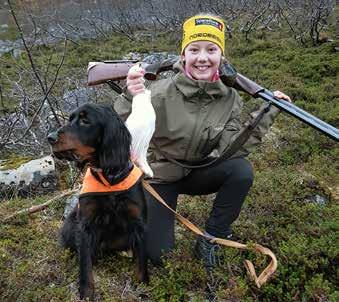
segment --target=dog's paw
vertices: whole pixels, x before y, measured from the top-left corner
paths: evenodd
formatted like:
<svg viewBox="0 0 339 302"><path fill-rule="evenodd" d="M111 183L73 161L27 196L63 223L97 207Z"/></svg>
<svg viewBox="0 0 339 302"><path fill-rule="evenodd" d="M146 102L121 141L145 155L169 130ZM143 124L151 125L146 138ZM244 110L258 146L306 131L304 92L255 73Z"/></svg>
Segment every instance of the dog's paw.
<svg viewBox="0 0 339 302"><path fill-rule="evenodd" d="M81 289L80 290L80 297L81 301L94 301L94 289L90 287L86 287Z"/></svg>

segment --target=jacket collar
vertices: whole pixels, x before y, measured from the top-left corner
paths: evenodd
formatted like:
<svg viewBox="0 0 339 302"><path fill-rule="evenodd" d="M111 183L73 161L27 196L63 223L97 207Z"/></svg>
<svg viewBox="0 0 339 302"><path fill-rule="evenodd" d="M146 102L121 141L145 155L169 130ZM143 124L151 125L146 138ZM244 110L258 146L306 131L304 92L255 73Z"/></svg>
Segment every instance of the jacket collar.
<svg viewBox="0 0 339 302"><path fill-rule="evenodd" d="M180 61L179 61L174 64L173 68L175 72L177 72L173 79L174 83L179 91L186 97L189 98L196 96L203 96L205 100L207 95L212 99L214 99L224 95L228 92L230 88L224 85L220 79L214 82L208 82L199 80L195 80L190 78L185 75L184 69Z"/></svg>

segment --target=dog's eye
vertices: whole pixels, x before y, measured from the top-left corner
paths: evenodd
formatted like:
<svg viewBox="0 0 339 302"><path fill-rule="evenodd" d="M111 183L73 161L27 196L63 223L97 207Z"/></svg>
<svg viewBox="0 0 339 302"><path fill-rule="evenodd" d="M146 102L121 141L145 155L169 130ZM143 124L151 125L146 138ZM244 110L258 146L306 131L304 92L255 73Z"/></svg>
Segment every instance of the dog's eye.
<svg viewBox="0 0 339 302"><path fill-rule="evenodd" d="M89 120L85 118L81 118L79 122L80 122L80 125L89 125L90 123L90 121Z"/></svg>

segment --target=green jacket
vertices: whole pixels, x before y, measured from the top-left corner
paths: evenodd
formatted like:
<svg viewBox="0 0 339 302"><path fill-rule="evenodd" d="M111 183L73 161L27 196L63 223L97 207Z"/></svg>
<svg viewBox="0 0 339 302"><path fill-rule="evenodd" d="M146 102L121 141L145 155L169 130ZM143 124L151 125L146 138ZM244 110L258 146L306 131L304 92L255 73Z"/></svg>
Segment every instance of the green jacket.
<svg viewBox="0 0 339 302"><path fill-rule="evenodd" d="M156 128L153 139L165 154L177 160L188 162L195 162L200 161L208 156L217 157L228 148L241 129L240 115L243 103L236 90L226 86L219 80L212 83L204 81L191 80L183 72L182 67L179 62L173 66L178 73L174 77L156 81L150 86L153 107L156 113ZM174 182L187 175L190 171L166 160L155 148L151 142L149 150L148 161L154 173L153 182ZM279 110L273 107L265 115L248 140L232 157L246 156L259 144L271 125ZM131 102L122 98L114 103L114 108L123 119L127 118L131 110Z"/></svg>

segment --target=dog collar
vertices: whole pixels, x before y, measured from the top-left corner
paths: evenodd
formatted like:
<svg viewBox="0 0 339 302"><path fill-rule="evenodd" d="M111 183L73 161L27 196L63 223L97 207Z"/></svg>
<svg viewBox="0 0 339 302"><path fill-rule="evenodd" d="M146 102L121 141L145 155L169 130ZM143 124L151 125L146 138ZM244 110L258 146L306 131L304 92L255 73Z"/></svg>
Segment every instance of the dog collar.
<svg viewBox="0 0 339 302"><path fill-rule="evenodd" d="M97 176L99 177L100 181L97 180L93 174L90 167L87 170L83 182L81 191L80 196L85 194L96 193L109 193L128 190L139 180L143 173L138 167L134 165L130 173L123 180L116 184L112 185L107 181L101 172L96 172Z"/></svg>
<svg viewBox="0 0 339 302"><path fill-rule="evenodd" d="M130 161L129 161L125 168L121 171L118 173L111 173L109 169L106 169L101 172L103 172L101 176L108 182L111 186L119 183L129 175L132 170L134 166L132 162ZM91 173L95 175L93 176L97 176L97 171L94 170L94 171L96 173ZM100 175L99 177L98 175L98 180L101 181ZM93 172L93 168L92 169L91 167L92 171Z"/></svg>

